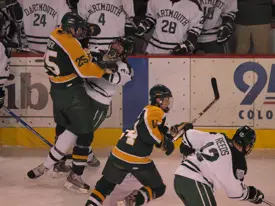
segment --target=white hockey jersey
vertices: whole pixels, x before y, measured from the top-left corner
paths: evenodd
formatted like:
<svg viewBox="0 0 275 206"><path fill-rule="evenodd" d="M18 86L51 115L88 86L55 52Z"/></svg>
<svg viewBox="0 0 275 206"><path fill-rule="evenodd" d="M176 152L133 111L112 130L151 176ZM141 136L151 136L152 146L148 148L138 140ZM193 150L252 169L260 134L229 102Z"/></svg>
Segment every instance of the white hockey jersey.
<svg viewBox="0 0 275 206"><path fill-rule="evenodd" d="M209 133L196 130L188 130L185 135L184 142L187 146L192 147L196 150L195 154L190 155L183 161L181 166L179 166L175 173L177 175L183 176L206 184L212 188L215 189L222 187L225 190L228 197L236 199L243 200L247 198L248 194L248 188L242 181L246 173L246 162L242 153L237 159L241 159L243 156L244 169L240 167L236 167L233 161L233 154L229 145L231 143L227 141L225 135L218 133Z"/></svg>
<svg viewBox="0 0 275 206"><path fill-rule="evenodd" d="M205 20L203 30L200 37L199 36L198 42L202 42L200 43L215 41L217 40L217 34L218 30L222 24L222 17L224 17L225 16L231 18L233 22L236 16L236 12L238 11L237 6L237 0L199 0L204 13L204 16Z"/></svg>
<svg viewBox="0 0 275 206"><path fill-rule="evenodd" d="M125 63L121 61L117 61L118 66L118 70L116 73L112 74L106 74L101 78L94 78L86 79L84 84L88 95L93 99L101 103L106 105L110 105L112 98L115 94L118 88L119 87L124 85L131 80L134 75L133 69Z"/></svg>
<svg viewBox="0 0 275 206"><path fill-rule="evenodd" d="M47 44L48 38L50 34L61 22L61 20L65 13L71 11L66 3L66 0L18 0L23 8L23 19L25 31L27 37L28 43L29 48L37 51L44 52L46 51Z"/></svg>
<svg viewBox="0 0 275 206"><path fill-rule="evenodd" d="M197 4L190 0L182 0L178 2L174 3L168 0L150 0L148 3L146 18L148 20L155 25L155 29L153 33L152 37L149 42L146 52L150 54L167 54L171 52L171 50L177 46L177 44L181 43L187 39L187 31L199 36L203 27L202 22L203 13Z"/></svg>
<svg viewBox="0 0 275 206"><path fill-rule="evenodd" d="M89 41L90 48L92 51L94 47L98 47L99 49L103 50L107 49L109 44L116 38L121 37L125 35L125 27L131 27L130 21L126 20L126 13L128 17L135 17L133 0L79 0L78 7L78 11L79 15L86 19L89 23L93 23L99 25L101 29L101 33L95 37L91 37Z"/></svg>
<svg viewBox="0 0 275 206"><path fill-rule="evenodd" d="M10 65L9 56L8 52L11 52L7 50L2 43L1 41L0 43L0 87L2 88L5 84L9 77L10 71Z"/></svg>

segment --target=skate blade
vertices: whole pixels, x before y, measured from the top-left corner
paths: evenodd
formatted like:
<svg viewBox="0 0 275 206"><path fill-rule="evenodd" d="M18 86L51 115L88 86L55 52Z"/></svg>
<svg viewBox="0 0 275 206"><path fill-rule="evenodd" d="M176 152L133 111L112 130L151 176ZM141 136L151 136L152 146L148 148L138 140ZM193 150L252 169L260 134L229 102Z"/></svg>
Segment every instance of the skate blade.
<svg viewBox="0 0 275 206"><path fill-rule="evenodd" d="M89 190L77 187L71 183L70 182L66 182L64 186L66 188L71 191L76 192L82 194L86 194L90 191Z"/></svg>

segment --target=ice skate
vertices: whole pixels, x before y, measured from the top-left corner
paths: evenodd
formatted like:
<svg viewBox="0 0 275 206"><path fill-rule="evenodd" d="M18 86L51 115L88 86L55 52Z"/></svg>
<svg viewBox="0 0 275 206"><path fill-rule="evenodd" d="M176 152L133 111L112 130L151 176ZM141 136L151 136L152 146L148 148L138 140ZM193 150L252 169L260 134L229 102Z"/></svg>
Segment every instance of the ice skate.
<svg viewBox="0 0 275 206"><path fill-rule="evenodd" d="M45 164L42 164L37 167L31 170L27 173L27 176L31 179L35 179L41 176L47 171L49 170L43 165Z"/></svg>
<svg viewBox="0 0 275 206"><path fill-rule="evenodd" d="M98 167L100 165L100 161L97 159L95 155L93 155L92 159L87 162L87 165L91 167Z"/></svg>
<svg viewBox="0 0 275 206"><path fill-rule="evenodd" d="M54 165L52 173L52 177L55 178L61 177L68 173L72 170L72 167L70 165L66 165L64 160L62 160L60 161Z"/></svg>
<svg viewBox="0 0 275 206"><path fill-rule="evenodd" d="M136 206L136 200L135 195L139 192L136 190L131 193L131 194L124 198L124 200L120 201L117 202L117 206Z"/></svg>
<svg viewBox="0 0 275 206"><path fill-rule="evenodd" d="M70 190L75 192L82 193L88 193L88 192L90 188L90 186L85 183L82 179L80 175L78 175L73 172L71 172L67 178L67 181L64 186L65 187Z"/></svg>

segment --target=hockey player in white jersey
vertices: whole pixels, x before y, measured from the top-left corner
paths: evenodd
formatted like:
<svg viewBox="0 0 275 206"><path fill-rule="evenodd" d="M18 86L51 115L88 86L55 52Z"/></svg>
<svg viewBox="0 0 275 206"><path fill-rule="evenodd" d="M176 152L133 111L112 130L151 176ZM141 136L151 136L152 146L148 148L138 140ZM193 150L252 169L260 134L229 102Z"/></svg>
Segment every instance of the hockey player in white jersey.
<svg viewBox="0 0 275 206"><path fill-rule="evenodd" d="M98 36L89 38L89 45L91 50L98 48L102 50L106 50L112 41L120 37L131 36L132 34L133 27L127 18L132 18L135 16L134 9L134 5L133 0L79 0L77 6L79 15L86 19L90 23L98 24L101 28L101 32Z"/></svg>
<svg viewBox="0 0 275 206"><path fill-rule="evenodd" d="M186 157L178 168L175 173L174 186L176 193L186 206L216 206L217 204L213 192L220 187L224 189L229 198L240 200L247 200L253 203L258 204L262 203L264 196L262 192L253 186L248 186L243 183L244 178L247 172L247 166L245 156L249 154L252 150L256 140L256 135L254 130L247 126L240 127L233 136L233 139L229 139L224 133L211 133L194 130L192 124L187 124L185 130L185 135L184 140L180 147L181 151Z"/></svg>
<svg viewBox="0 0 275 206"><path fill-rule="evenodd" d="M61 20L65 13L71 11L66 2L66 0L46 0L48 1L42 0L18 0L21 5L23 9L23 17L24 27L28 42L28 47L32 50L43 53L46 51L47 43L48 38L50 34L61 22Z"/></svg>
<svg viewBox="0 0 275 206"><path fill-rule="evenodd" d="M224 53L228 52L227 47L225 43L229 40L233 32L233 24L236 16L237 8L237 0L199 0L199 1L204 12L204 27L202 32L198 40L199 44L199 49L204 51L206 53Z"/></svg>
<svg viewBox="0 0 275 206"><path fill-rule="evenodd" d="M203 23L203 13L199 4L196 0L149 0L147 8L146 18L139 25L135 34L138 36L142 36L147 33L154 28L154 31L152 37L149 42L146 52L150 54L185 54L192 53L195 49L198 37L202 31Z"/></svg>
<svg viewBox="0 0 275 206"><path fill-rule="evenodd" d="M15 77L12 75L10 75L10 61L11 53L12 49L16 49L19 45L17 39L16 40L17 29L15 24L20 17L22 17L22 11L18 5L14 4L9 4L4 8L0 10L0 107L1 109L4 105L5 97L5 89L4 91L5 83L9 80L11 80ZM16 16L13 15L14 8L17 12Z"/></svg>

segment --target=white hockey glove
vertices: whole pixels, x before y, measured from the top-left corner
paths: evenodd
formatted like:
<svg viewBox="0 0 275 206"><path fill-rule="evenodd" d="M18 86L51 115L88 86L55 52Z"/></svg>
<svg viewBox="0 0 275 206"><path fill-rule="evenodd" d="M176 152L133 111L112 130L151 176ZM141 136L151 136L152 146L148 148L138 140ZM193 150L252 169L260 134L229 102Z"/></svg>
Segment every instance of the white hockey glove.
<svg viewBox="0 0 275 206"><path fill-rule="evenodd" d="M223 25L219 28L217 36L217 42L220 43L224 43L229 40L229 39L231 36L233 32L233 28L231 24L229 23Z"/></svg>
<svg viewBox="0 0 275 206"><path fill-rule="evenodd" d="M263 192L262 192L254 187L255 186L250 186L248 187L249 193L249 195L247 200L251 202L252 203L256 204L260 204L262 203L264 199L264 195Z"/></svg>
<svg viewBox="0 0 275 206"><path fill-rule="evenodd" d="M195 49L194 45L188 40L184 41L184 42L177 45L170 53L174 55L183 55L192 53Z"/></svg>

